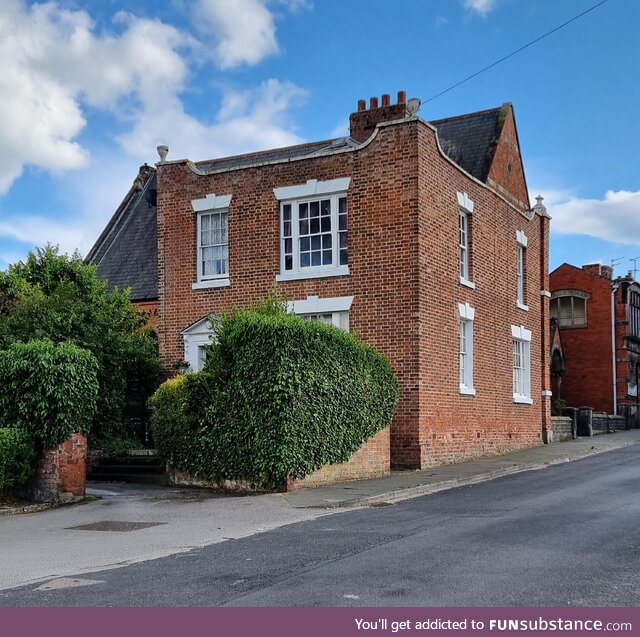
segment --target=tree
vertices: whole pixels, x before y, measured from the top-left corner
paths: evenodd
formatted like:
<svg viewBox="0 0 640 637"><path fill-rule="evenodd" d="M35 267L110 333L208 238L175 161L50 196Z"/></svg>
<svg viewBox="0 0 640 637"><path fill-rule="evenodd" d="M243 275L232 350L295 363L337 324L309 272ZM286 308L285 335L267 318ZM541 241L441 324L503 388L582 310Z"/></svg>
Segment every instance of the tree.
<svg viewBox="0 0 640 637"><path fill-rule="evenodd" d="M93 441L125 436L128 432L127 384L134 379L139 382L145 397L153 392L162 378L156 342L146 324L146 317L140 314L130 300L128 290L107 291L107 285L98 279L95 266L84 262L78 253L70 256L59 254L58 247L47 246L29 254L25 262L10 265L5 272L0 272L0 351L19 341L26 342L37 339L49 339L54 342L70 341L92 352L99 364L98 374L99 392L97 411L93 421L90 436Z"/></svg>

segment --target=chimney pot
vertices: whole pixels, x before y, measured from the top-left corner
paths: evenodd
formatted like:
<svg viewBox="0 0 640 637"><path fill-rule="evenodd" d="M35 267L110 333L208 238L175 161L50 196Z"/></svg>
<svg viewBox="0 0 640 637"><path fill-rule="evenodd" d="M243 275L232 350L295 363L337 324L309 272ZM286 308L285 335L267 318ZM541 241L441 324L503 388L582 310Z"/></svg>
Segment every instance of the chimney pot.
<svg viewBox="0 0 640 637"><path fill-rule="evenodd" d="M383 107L388 106L390 106L390 95L388 94L383 94L382 97L382 105Z"/></svg>
<svg viewBox="0 0 640 637"><path fill-rule="evenodd" d="M378 98L376 97L371 97L370 100L370 109L377 109L378 107Z"/></svg>
<svg viewBox="0 0 640 637"><path fill-rule="evenodd" d="M364 99L360 99L359 101L358 99L357 110L358 112L365 111L366 109L366 100Z"/></svg>
<svg viewBox="0 0 640 637"><path fill-rule="evenodd" d="M397 102L398 104L402 104L406 103L406 92L402 90L397 92Z"/></svg>

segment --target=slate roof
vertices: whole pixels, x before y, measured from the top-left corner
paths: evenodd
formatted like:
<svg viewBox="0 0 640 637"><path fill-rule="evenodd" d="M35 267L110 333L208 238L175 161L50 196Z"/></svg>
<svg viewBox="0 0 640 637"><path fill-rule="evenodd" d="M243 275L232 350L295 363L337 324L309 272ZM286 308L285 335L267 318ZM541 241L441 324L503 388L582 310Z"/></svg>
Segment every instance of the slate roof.
<svg viewBox="0 0 640 637"><path fill-rule="evenodd" d="M486 182L495 149L501 130L501 116L502 107L430 122L437 129L439 141L443 151L456 163L469 173L481 181Z"/></svg>
<svg viewBox="0 0 640 637"><path fill-rule="evenodd" d="M107 280L110 288L131 288L131 299L135 301L158 299L157 272L157 223L156 206L148 204L145 193L153 200L151 191L156 189L156 174L154 169L147 167L147 171L142 171L109 223L87 256L86 261L96 264L98 277L102 280Z"/></svg>
<svg viewBox="0 0 640 637"><path fill-rule="evenodd" d="M145 165L128 193L85 260L96 264L99 278L109 282L109 287L130 288L133 301L158 299L157 272L157 218L155 205L149 205L145 197L146 192L156 189L156 171ZM453 161L482 182L486 182L487 177L503 121L502 112L507 105L502 107L430 122L436 127L441 148ZM210 173L245 168L266 163L322 156L359 147L358 143L349 136L290 147L195 163L199 171Z"/></svg>

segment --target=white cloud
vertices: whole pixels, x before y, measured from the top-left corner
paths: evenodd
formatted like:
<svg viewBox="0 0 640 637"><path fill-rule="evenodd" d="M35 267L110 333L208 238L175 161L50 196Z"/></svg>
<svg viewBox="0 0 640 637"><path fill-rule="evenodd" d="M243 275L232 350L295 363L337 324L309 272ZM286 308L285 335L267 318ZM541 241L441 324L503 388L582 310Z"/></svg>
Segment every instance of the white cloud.
<svg viewBox="0 0 640 637"><path fill-rule="evenodd" d="M483 16L486 16L490 11L494 9L498 1L499 0L463 0L463 4L467 9L478 13Z"/></svg>
<svg viewBox="0 0 640 637"><path fill-rule="evenodd" d="M603 199L589 199L572 196L562 191L540 192L545 198L544 202L552 218L551 227L552 231L563 234L587 235L600 239L621 244L636 245L640 244L640 191L607 191Z"/></svg>
<svg viewBox="0 0 640 637"><path fill-rule="evenodd" d="M291 106L305 98L306 92L292 83L270 79L254 89L239 91L227 90L224 94L221 108L214 124L206 124L187 114L181 101L174 96L168 95L157 104L147 104L144 116L139 118L131 131L120 136L119 140L127 153L141 161L151 161L149 156L159 144L167 144L170 149L169 159L188 158L194 160L209 159L222 156L301 143L302 139L290 130L287 113Z"/></svg>
<svg viewBox="0 0 640 637"><path fill-rule="evenodd" d="M0 57L4 66L0 78L0 149L0 194L6 193L27 163L55 173L86 166L89 159L88 151L78 143L77 138L87 122L82 108L85 104L104 108L128 110L122 99L151 100L161 90L181 91L188 69L177 50L189 43L189 38L170 26L155 20L143 20L120 14L118 20L125 28L120 35L96 35L92 21L87 12L65 10L55 3L37 4L28 7L23 0L4 0L0 25Z"/></svg>
<svg viewBox="0 0 640 637"><path fill-rule="evenodd" d="M217 43L213 50L216 61L221 69L230 69L245 64L252 65L257 63L265 57L278 51L275 29L274 17L267 8L265 0L198 0L194 13L196 28L203 34L213 36Z"/></svg>

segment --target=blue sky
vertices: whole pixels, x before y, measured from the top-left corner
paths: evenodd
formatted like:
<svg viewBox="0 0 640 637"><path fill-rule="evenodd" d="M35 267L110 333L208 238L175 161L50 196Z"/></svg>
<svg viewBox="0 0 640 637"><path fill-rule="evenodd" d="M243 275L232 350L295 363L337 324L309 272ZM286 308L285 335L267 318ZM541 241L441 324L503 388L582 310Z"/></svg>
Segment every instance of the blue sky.
<svg viewBox="0 0 640 637"><path fill-rule="evenodd" d="M157 161L156 145L169 144L169 158L205 159L343 135L358 99L404 90L424 101L419 115L428 120L494 107L508 100L514 104L530 194L542 194L552 217L551 268L565 261L578 264L622 258L615 272L622 275L633 266L628 260L640 255L640 176L636 151L640 141L640 105L638 79L640 4L634 0L611 0L561 30L440 98L427 99L596 4L598 0L235 0L61 0L45 3L5 0L0 3L0 119L0 269L48 241L85 255L128 189L141 163Z"/></svg>

